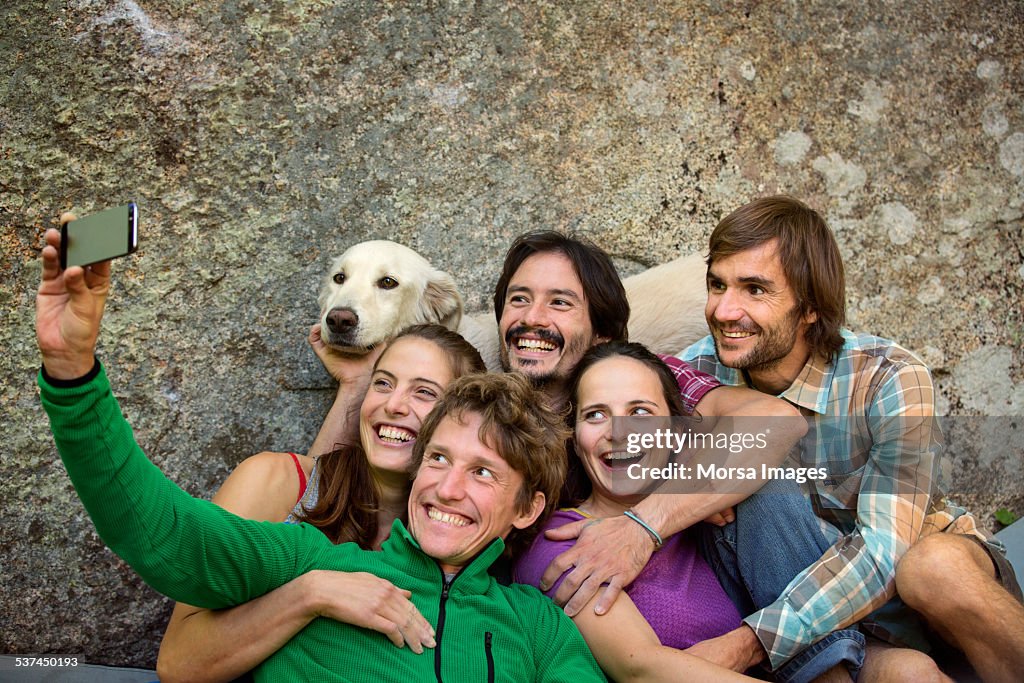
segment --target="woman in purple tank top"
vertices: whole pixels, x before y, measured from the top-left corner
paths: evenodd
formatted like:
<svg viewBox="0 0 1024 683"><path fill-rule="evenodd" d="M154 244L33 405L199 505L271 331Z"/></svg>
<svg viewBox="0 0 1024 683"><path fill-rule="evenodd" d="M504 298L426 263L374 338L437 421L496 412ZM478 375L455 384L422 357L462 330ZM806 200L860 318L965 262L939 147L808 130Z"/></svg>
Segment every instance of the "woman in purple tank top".
<svg viewBox="0 0 1024 683"><path fill-rule="evenodd" d="M573 618L602 668L614 680L660 681L665 680L753 680L685 652L692 644L727 633L741 624L741 617L686 531L665 539L639 576L620 596L607 614L598 616L589 605ZM669 453L652 450L631 455L627 450L621 423L613 426L613 418L653 416L684 416L675 379L668 368L646 348L636 343L613 342L592 347L577 366L572 383L572 414L577 461L569 467L578 474L571 506L558 511L544 526L552 529L586 517L598 524L601 519L624 514L645 497L648 483L627 477L630 466L664 467ZM541 532L513 570L515 581L536 585L551 561L575 541L551 541ZM561 579L546 592L553 596Z"/></svg>

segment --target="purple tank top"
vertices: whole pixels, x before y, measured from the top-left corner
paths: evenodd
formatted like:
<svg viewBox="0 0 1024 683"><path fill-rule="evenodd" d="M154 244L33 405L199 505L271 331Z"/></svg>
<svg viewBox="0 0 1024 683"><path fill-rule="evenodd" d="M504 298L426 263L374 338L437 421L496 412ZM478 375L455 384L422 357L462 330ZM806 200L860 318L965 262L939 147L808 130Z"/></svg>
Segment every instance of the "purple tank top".
<svg viewBox="0 0 1024 683"><path fill-rule="evenodd" d="M700 555L689 533L681 532L667 539L662 548L654 553L644 570L625 591L654 630L663 645L683 650L698 642L727 633L742 624L740 615L719 584L713 572ZM514 581L536 586L548 565L559 554L573 545L574 541L550 541L540 532L531 547L517 560L513 574ZM584 515L573 509L561 509L544 525L545 529L584 519ZM565 575L546 593L552 596Z"/></svg>

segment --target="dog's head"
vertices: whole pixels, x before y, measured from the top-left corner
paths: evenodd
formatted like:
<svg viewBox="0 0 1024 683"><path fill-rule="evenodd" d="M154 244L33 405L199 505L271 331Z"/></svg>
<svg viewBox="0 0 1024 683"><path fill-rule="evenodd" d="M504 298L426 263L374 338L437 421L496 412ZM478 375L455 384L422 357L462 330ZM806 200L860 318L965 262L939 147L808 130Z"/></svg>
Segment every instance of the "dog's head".
<svg viewBox="0 0 1024 683"><path fill-rule="evenodd" d="M411 324L434 322L455 330L461 319L463 303L452 278L446 273L436 269L415 251L394 242L380 240L357 243L334 260L321 288L319 299L322 340L330 346L353 353L364 353Z"/></svg>

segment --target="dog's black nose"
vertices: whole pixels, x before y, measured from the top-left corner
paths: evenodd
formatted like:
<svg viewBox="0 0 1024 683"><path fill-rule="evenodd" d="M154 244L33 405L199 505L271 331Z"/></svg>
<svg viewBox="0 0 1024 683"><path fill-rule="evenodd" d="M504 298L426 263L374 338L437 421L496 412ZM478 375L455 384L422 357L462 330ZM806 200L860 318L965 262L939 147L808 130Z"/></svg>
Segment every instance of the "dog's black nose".
<svg viewBox="0 0 1024 683"><path fill-rule="evenodd" d="M357 326L359 321L358 315L352 310L347 308L335 308L328 313L326 319L327 326L332 332L339 333L343 333L349 331Z"/></svg>

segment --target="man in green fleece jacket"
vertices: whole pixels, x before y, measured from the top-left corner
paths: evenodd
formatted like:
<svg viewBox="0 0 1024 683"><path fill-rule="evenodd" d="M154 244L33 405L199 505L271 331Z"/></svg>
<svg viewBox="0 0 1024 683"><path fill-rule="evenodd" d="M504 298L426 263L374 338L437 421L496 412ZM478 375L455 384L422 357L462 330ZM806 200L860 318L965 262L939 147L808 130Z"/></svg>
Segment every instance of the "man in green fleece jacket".
<svg viewBox="0 0 1024 683"><path fill-rule="evenodd" d="M37 299L37 338L44 364L38 382L60 455L83 502L104 541L158 591L177 600L213 609L241 604L311 570L367 571L411 592L413 604L436 630L436 648L422 655L395 646L381 633L324 618L316 619L255 671L256 680L423 681L601 681L605 680L569 617L532 587L498 585L486 571L504 548L503 538L525 529L556 501L565 471L565 455L551 452L564 447L565 427L523 378L516 375L468 376L454 382L422 427L415 451L421 462L410 494L408 531L398 520L380 552L363 551L353 544L334 545L318 530L310 526L264 523L241 519L206 501L193 499L162 475L135 442L94 353L110 281L110 262L62 271L58 261L59 232L50 229L42 255L42 279Z"/></svg>

